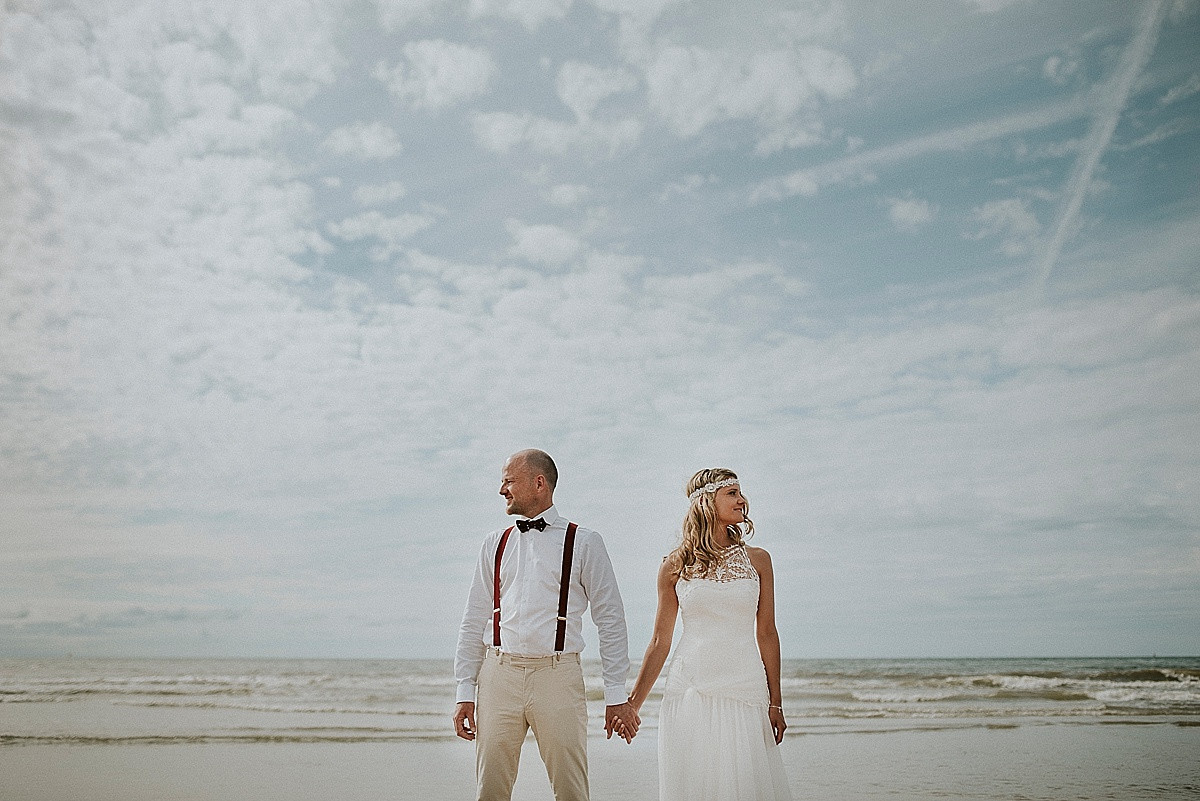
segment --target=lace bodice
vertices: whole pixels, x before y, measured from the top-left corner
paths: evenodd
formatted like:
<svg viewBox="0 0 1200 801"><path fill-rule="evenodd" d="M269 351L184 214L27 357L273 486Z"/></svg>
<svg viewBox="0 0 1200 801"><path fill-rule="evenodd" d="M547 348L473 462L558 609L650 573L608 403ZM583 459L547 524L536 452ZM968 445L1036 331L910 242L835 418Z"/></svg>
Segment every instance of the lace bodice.
<svg viewBox="0 0 1200 801"><path fill-rule="evenodd" d="M682 630L668 674L666 693L683 692L688 688L710 695L736 699L765 706L767 702L767 688L763 663L758 652L756 638L756 619L760 590L760 578L751 563L745 545L736 545L722 552L719 559L701 576L682 575L675 585Z"/></svg>
<svg viewBox="0 0 1200 801"><path fill-rule="evenodd" d="M699 565L693 565L683 571L681 575L681 579L688 580L702 579L720 582L725 582L749 578L757 578L757 573L752 564L745 545L734 545L724 550L717 559L709 567L707 571L702 571Z"/></svg>

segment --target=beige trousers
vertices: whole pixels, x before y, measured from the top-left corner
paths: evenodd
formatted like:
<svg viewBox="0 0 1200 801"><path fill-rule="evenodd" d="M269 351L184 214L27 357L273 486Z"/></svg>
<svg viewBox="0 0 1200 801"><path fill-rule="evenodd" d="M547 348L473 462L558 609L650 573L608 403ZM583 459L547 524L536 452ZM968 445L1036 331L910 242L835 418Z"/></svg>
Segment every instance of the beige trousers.
<svg viewBox="0 0 1200 801"><path fill-rule="evenodd" d="M489 649L479 672L476 704L478 801L509 801L516 778L521 750L527 732L531 727L557 801L589 801L586 748L587 726L586 698L579 656L573 653L542 657L519 657Z"/></svg>

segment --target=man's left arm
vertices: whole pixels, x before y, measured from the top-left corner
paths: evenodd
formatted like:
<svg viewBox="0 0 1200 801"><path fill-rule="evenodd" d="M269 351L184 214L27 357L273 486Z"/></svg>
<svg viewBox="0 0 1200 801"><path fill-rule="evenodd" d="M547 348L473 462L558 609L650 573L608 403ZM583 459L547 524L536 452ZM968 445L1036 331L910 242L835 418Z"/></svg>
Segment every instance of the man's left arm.
<svg viewBox="0 0 1200 801"><path fill-rule="evenodd" d="M580 579L591 608L591 617L597 628L606 706L606 731L609 738L614 730L628 741L636 734L639 719L628 704L626 684L630 664L628 654L628 637L623 605L612 564L601 537L593 532L582 555Z"/></svg>

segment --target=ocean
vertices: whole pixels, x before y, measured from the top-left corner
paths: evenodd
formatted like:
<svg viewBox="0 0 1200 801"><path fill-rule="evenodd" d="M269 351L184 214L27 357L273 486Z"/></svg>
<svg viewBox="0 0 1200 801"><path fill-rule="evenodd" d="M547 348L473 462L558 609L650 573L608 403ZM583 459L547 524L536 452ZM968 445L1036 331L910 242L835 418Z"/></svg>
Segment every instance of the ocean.
<svg viewBox="0 0 1200 801"><path fill-rule="evenodd" d="M80 743L359 742L454 739L450 722L455 689L449 660L216 660L0 659L0 745ZM781 687L792 736L844 732L886 733L904 727L927 728L1069 723L1153 722L1200 727L1200 658L1055 658L1051 659L880 659L784 660ZM602 686L598 662L584 662L591 716L603 718ZM653 694L643 709L644 729L656 729L657 696Z"/></svg>
<svg viewBox="0 0 1200 801"><path fill-rule="evenodd" d="M473 747L451 733L454 688L450 660L228 660L0 659L0 801L325 801L329 799L449 801L473 796ZM1083 658L1079 659L938 659L784 660L782 685L789 728L781 751L796 801L987 801L1092 799L1174 801L1200 798L1200 658ZM657 798L657 695L643 707L642 731L632 744L604 741L602 688L598 662L584 662L591 720L589 752L594 800L653 801ZM532 739L525 746L514 801L547 801L552 797Z"/></svg>

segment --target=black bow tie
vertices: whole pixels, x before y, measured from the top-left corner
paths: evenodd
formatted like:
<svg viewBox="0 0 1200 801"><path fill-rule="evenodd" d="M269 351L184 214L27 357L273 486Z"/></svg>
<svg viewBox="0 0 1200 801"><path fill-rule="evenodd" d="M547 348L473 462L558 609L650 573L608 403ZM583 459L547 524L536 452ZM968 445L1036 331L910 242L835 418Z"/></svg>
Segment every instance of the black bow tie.
<svg viewBox="0 0 1200 801"><path fill-rule="evenodd" d="M526 532L531 528L535 528L540 531L544 531L547 526L547 522L542 518L538 518L533 520L518 520L516 524L518 528L521 532Z"/></svg>

